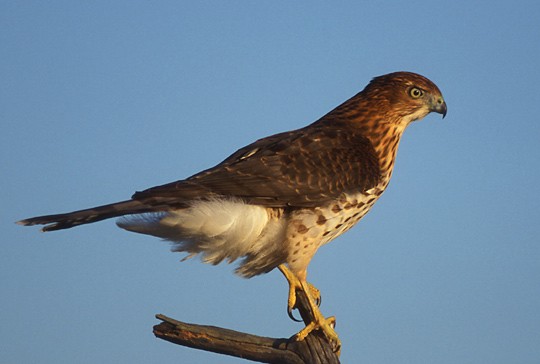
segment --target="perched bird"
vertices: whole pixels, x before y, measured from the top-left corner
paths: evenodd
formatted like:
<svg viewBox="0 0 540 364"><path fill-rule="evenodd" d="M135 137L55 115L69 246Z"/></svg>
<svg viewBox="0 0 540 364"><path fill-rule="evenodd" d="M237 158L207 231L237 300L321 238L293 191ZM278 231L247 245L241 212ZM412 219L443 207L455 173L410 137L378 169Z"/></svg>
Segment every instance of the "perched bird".
<svg viewBox="0 0 540 364"><path fill-rule="evenodd" d="M408 72L396 72L374 78L363 90L313 123L303 128L266 137L238 150L219 164L185 179L135 193L130 200L68 213L35 217L19 221L21 225L45 225L41 231L60 230L119 216L118 226L129 231L156 236L173 242L173 251L186 252L191 256L199 254L204 262L213 264L241 259L236 272L241 276L250 277L271 271L278 266L289 282L288 312L295 307L297 288L308 294L315 321L297 334L296 339L303 340L313 328L322 330L338 349L340 343L333 327L333 318L327 319L318 310L319 292L306 281L308 264L318 249L352 227L366 214L385 190L390 180L400 139L407 125L433 112L446 116L447 106L438 87L424 76Z"/></svg>

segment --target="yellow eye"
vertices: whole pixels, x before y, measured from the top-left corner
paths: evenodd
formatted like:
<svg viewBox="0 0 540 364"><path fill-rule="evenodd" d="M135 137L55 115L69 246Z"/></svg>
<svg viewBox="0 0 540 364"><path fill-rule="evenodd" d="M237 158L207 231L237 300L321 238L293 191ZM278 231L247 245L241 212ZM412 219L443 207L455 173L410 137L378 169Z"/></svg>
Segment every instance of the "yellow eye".
<svg viewBox="0 0 540 364"><path fill-rule="evenodd" d="M424 94L424 91L416 87L414 87L409 90L409 94L412 98L416 99L420 97Z"/></svg>

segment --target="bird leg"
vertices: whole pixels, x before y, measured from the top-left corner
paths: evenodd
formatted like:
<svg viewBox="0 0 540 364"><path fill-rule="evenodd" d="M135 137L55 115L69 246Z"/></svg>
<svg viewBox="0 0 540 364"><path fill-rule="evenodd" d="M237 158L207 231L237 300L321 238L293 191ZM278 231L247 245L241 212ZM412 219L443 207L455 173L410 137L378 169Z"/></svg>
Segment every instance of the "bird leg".
<svg viewBox="0 0 540 364"><path fill-rule="evenodd" d="M299 289L309 293L311 298L314 300L317 306L320 306L322 299L320 291L314 286L308 282L306 282L309 291L305 291L301 284L300 280L283 264L278 266L279 269L285 277L289 284L289 290L288 299L287 312L289 316L292 320L298 322L303 321L295 318L292 312L295 307L296 309L296 290Z"/></svg>
<svg viewBox="0 0 540 364"><path fill-rule="evenodd" d="M334 329L335 323L335 317L325 318L320 311L318 306L321 301L320 291L304 279L301 279L291 272L284 264L278 266L279 270L283 273L289 284L288 307L288 311L289 315L293 320L298 321L292 315L292 311L296 306L297 299L296 295L296 291L299 290L303 291L306 295L308 299L309 308L313 320L306 325L303 329L294 336L295 340L300 341L304 340L311 332L318 329L322 331L333 345L336 352L339 351L341 344L337 334Z"/></svg>

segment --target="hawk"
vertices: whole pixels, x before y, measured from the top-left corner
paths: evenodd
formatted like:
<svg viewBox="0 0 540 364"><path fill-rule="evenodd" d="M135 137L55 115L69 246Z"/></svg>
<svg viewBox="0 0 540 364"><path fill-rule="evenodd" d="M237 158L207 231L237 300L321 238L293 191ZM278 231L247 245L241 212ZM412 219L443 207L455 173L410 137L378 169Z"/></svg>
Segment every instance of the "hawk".
<svg viewBox="0 0 540 364"><path fill-rule="evenodd" d="M19 221L20 225L45 225L41 231L59 230L120 216L116 224L126 230L155 236L171 241L173 251L186 252L189 256L200 255L203 262L214 264L241 259L236 272L243 277L251 277L279 268L289 282L288 310L290 317L296 302L296 289L303 290L308 297L315 320L296 335L296 340L302 340L314 329L322 330L335 347L339 348L339 339L333 328L333 317L325 318L318 309L319 291L307 282L307 269L311 259L320 247L348 230L366 214L385 190L390 180L400 139L407 126L433 112L446 115L447 107L439 88L428 79L418 74L407 72L396 72L373 78L363 90L308 126L260 139L234 153L217 165L185 179L137 192L129 200L68 213L34 217Z"/></svg>

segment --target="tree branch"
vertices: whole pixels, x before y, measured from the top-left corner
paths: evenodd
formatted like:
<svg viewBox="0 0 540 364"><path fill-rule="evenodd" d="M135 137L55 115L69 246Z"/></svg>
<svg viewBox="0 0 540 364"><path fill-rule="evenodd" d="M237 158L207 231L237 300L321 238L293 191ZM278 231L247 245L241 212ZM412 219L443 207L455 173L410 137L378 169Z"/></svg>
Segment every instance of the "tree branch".
<svg viewBox="0 0 540 364"><path fill-rule="evenodd" d="M292 338L272 338L259 336L218 327L184 323L159 314L155 317L164 322L154 326L154 333L156 337L176 344L193 348L242 358L265 363L296 364L339 364L338 354L333 352L331 344L323 333L317 330L313 331L303 341L297 341ZM313 318L309 308L307 298L303 291L297 290L297 307L305 323L308 324Z"/></svg>

